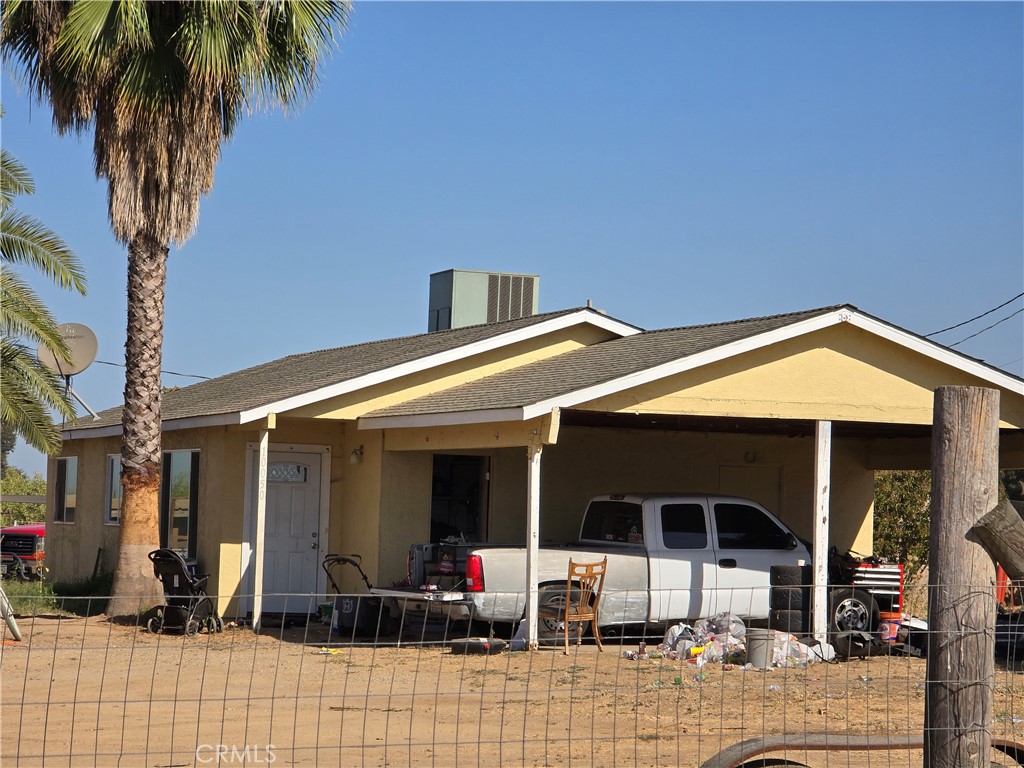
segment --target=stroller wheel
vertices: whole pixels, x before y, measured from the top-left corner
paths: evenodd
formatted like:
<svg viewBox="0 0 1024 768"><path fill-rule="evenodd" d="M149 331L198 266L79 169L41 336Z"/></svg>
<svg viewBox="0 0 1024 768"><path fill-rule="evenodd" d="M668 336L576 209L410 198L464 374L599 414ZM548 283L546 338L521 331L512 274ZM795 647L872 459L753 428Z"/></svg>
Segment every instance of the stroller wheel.
<svg viewBox="0 0 1024 768"><path fill-rule="evenodd" d="M186 624L185 629L185 634L190 636L195 635L199 632L200 626L198 622L194 619L189 619Z"/></svg>
<svg viewBox="0 0 1024 768"><path fill-rule="evenodd" d="M215 616L216 628L215 632L220 633L224 631L224 626L225 626L223 618L222 619L219 615Z"/></svg>
<svg viewBox="0 0 1024 768"><path fill-rule="evenodd" d="M147 627L150 632L155 634L159 634L162 630L163 625L162 618L158 617L151 617L147 623Z"/></svg>

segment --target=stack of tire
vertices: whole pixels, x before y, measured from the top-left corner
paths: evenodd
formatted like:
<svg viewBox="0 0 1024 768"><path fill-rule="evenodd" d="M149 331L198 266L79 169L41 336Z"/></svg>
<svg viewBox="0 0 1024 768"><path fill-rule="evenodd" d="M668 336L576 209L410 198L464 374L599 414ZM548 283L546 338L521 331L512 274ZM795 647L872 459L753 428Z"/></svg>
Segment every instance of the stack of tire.
<svg viewBox="0 0 1024 768"><path fill-rule="evenodd" d="M811 565L773 565L770 569L770 598L769 628L799 637L810 634L813 574Z"/></svg>

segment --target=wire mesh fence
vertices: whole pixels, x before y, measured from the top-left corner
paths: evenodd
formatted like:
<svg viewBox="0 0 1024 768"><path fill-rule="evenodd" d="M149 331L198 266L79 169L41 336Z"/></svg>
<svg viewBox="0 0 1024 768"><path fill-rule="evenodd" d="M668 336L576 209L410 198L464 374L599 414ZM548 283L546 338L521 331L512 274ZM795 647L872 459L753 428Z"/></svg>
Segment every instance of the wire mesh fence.
<svg viewBox="0 0 1024 768"><path fill-rule="evenodd" d="M464 766L701 766L741 740L786 736L788 745L764 757L809 766L921 766L924 756L918 744L925 730L926 662L916 651L926 646L924 621L910 622L889 643L876 636L860 657L826 660L785 632L771 638L766 667L750 665L747 626L719 617L716 647L700 625L666 634L666 627L605 628L603 653L588 636L564 654L561 636L547 637L549 645L533 651L513 651L515 626L451 621L436 610L415 610L395 600L378 605L362 595L263 596L264 604L276 606L255 632L244 615L225 616L224 629L204 623L196 635L170 627L153 634L144 622L118 623L96 613L103 601L83 598L72 601L29 595L16 599L16 619L24 639L14 642L5 626L0 656L0 757L4 766L200 766L205 765ZM1018 659L1016 613L1000 613L993 680L993 719L984 725L996 741L1024 743L1024 679ZM833 748L812 752L804 744L813 734L828 734ZM993 752L993 764L1017 765L1013 758ZM868 752L859 738L874 746L894 745Z"/></svg>

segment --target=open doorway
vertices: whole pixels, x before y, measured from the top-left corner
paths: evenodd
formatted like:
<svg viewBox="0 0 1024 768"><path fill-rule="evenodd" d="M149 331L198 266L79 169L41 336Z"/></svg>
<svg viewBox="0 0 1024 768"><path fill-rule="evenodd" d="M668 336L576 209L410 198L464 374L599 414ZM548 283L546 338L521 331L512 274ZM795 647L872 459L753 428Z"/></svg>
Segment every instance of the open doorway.
<svg viewBox="0 0 1024 768"><path fill-rule="evenodd" d="M433 476L431 510L431 541L436 543L449 537L461 538L470 542L486 542L488 510L490 458L483 456L444 454L434 454L433 459Z"/></svg>

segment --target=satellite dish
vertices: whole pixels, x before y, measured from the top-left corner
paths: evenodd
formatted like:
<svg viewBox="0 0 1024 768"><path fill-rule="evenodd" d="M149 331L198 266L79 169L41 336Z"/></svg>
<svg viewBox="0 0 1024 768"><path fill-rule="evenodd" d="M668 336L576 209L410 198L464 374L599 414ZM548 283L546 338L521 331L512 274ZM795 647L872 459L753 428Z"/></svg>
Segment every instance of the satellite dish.
<svg viewBox="0 0 1024 768"><path fill-rule="evenodd" d="M70 360L59 359L45 344L40 344L37 350L37 359L46 367L55 373L64 377L70 377L87 369L95 359L98 349L98 343L97 338L91 329L84 325L75 323L67 323L59 326L59 331L70 352Z"/></svg>

